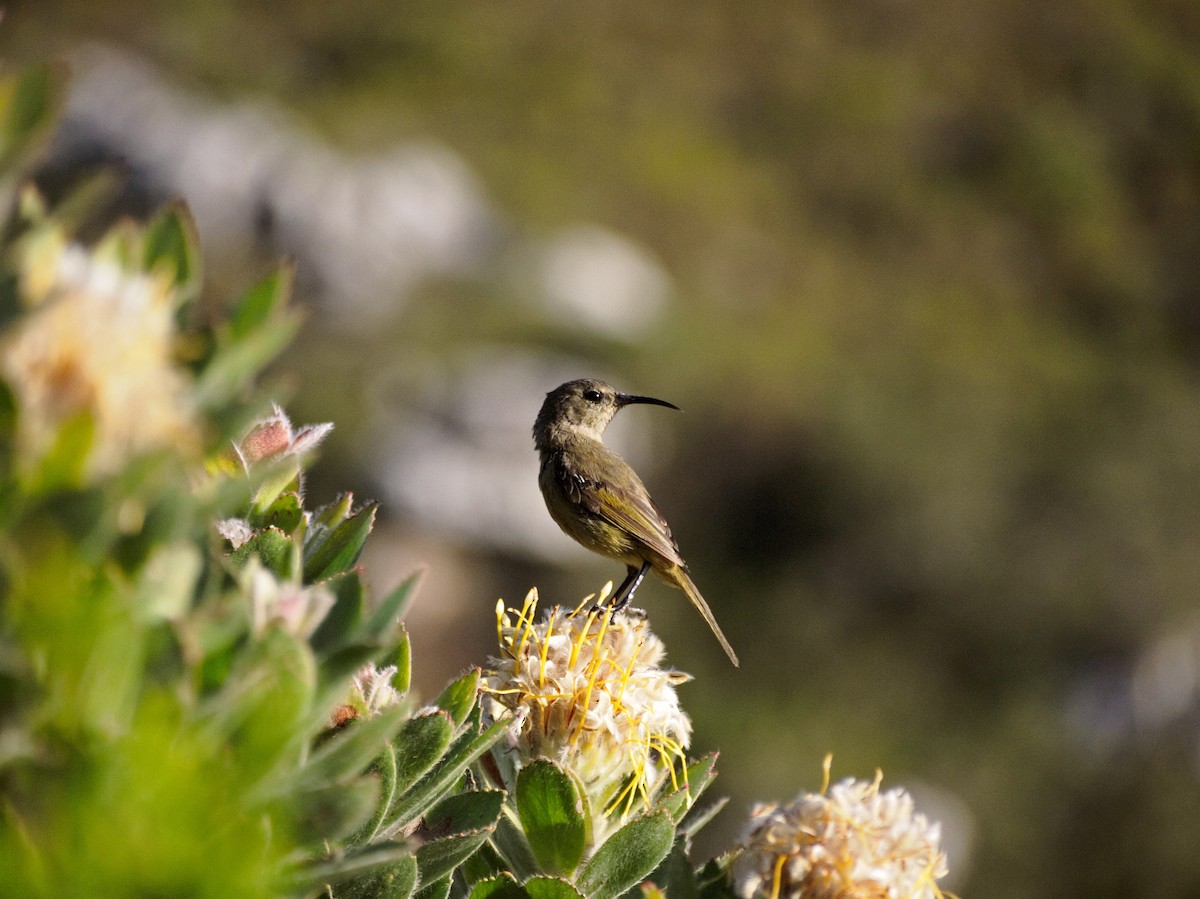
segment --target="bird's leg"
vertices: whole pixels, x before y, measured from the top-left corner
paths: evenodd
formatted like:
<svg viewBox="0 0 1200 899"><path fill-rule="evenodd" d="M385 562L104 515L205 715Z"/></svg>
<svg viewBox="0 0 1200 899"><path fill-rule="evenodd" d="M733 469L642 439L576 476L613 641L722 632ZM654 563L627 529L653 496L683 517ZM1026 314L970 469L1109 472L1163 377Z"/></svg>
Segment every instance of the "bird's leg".
<svg viewBox="0 0 1200 899"><path fill-rule="evenodd" d="M644 561L639 569L628 565L627 576L615 593L609 603L610 612L615 613L625 608L632 598L650 566L649 561Z"/></svg>
<svg viewBox="0 0 1200 899"><path fill-rule="evenodd" d="M604 609L614 612L623 607L623 603L618 605L622 596L630 587L638 573L638 569L632 566L627 566L627 573L626 577L612 594L611 594L602 602L598 602L592 607L595 612Z"/></svg>

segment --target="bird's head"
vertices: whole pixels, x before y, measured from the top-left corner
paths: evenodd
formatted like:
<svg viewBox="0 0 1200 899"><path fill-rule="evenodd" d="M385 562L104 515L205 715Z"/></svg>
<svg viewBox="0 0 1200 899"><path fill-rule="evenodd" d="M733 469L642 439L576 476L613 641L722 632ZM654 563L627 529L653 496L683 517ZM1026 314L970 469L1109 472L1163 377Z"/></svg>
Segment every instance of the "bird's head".
<svg viewBox="0 0 1200 899"><path fill-rule="evenodd" d="M656 398L622 393L606 383L595 379L578 379L563 384L548 393L535 423L532 434L539 449L568 434L576 434L599 440L608 424L620 409L631 404L655 404L678 410L674 404Z"/></svg>

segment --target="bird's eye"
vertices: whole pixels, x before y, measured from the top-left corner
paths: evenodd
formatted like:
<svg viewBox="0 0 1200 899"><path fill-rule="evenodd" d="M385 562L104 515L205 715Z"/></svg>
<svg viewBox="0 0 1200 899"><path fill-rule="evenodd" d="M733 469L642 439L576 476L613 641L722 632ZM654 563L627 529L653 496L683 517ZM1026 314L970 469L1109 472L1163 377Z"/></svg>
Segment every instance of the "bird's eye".
<svg viewBox="0 0 1200 899"><path fill-rule="evenodd" d="M598 391L594 389L589 389L584 391L583 396L584 398L593 403L599 403L602 399L602 394Z"/></svg>

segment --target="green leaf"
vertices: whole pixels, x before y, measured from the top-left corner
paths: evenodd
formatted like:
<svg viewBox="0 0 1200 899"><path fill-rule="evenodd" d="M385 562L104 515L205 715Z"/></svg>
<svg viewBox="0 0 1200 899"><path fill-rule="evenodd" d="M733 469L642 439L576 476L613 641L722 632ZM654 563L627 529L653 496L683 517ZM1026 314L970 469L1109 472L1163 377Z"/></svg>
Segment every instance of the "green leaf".
<svg viewBox="0 0 1200 899"><path fill-rule="evenodd" d="M416 859L407 848L401 847L402 855L379 869L379 863L371 866L376 869L366 876L361 876L337 889L334 894L339 899L406 899L413 895L418 879L418 871ZM372 846L360 853L369 858L372 853L390 853L394 858L398 853L393 844L380 846ZM327 882L336 883L336 879L330 878Z"/></svg>
<svg viewBox="0 0 1200 899"><path fill-rule="evenodd" d="M351 782L329 783L312 790L290 791L283 799L287 806L285 814L292 816L295 837L302 843L320 843L324 841L338 841L361 829L378 805L381 785L374 779L362 778Z"/></svg>
<svg viewBox="0 0 1200 899"><path fill-rule="evenodd" d="M364 589L357 572L352 571L325 584L334 592L335 602L310 639L310 644L318 654L328 653L348 643L350 636L356 629L362 617Z"/></svg>
<svg viewBox="0 0 1200 899"><path fill-rule="evenodd" d="M314 530L322 527L325 533L330 532L349 517L353 506L353 494L348 492L339 495L337 499L318 510L313 517Z"/></svg>
<svg viewBox="0 0 1200 899"><path fill-rule="evenodd" d="M535 759L520 770L517 777L515 796L519 818L531 848L542 869L551 874L571 875L581 862L586 846L587 827L583 816L581 795L573 779L556 764L548 759Z"/></svg>
<svg viewBox="0 0 1200 899"><path fill-rule="evenodd" d="M422 829L437 834L459 834L493 828L498 820L506 793L502 790L473 790L446 797L437 803L423 816Z"/></svg>
<svg viewBox="0 0 1200 899"><path fill-rule="evenodd" d="M199 712L204 729L235 746L245 782L254 782L273 767L281 757L291 757L308 735L305 725L310 714L315 687L315 672L312 656L307 646L281 628L269 628L260 639L250 644L225 681L224 689L210 697Z"/></svg>
<svg viewBox="0 0 1200 899"><path fill-rule="evenodd" d="M358 843L368 843L372 841L386 817L396 792L397 774L397 764L395 747L388 745L376 760L373 768L379 775L380 791L375 813L358 836L351 842Z"/></svg>
<svg viewBox="0 0 1200 899"><path fill-rule="evenodd" d="M265 567L282 580L290 577L294 561L295 545L292 539L277 529L269 528L256 534L229 556L237 565L244 565L251 556L257 556Z"/></svg>
<svg viewBox="0 0 1200 899"><path fill-rule="evenodd" d="M318 663L322 688L329 693L321 697L334 704L343 697L346 685L345 680L350 677L366 664L374 662L380 654L380 647L376 644L361 644L355 643L337 649L318 658Z"/></svg>
<svg viewBox="0 0 1200 899"><path fill-rule="evenodd" d="M646 878L659 864L670 850L674 839L674 823L669 813L662 811L653 811L632 820L610 836L583 868L577 881L578 888L590 899L614 899Z"/></svg>
<svg viewBox="0 0 1200 899"><path fill-rule="evenodd" d="M402 695L407 695L410 688L411 678L411 646L407 631L401 622L399 638L389 661L396 666L397 670L393 676L391 686Z"/></svg>
<svg viewBox="0 0 1200 899"><path fill-rule="evenodd" d="M423 885L416 893L416 899L446 899L449 895L451 884L451 879L448 874L440 879L432 882L427 885Z"/></svg>
<svg viewBox="0 0 1200 899"><path fill-rule="evenodd" d="M679 826L680 833L689 837L693 836L716 816L728 803L728 797L722 797L705 808L699 809L694 805Z"/></svg>
<svg viewBox="0 0 1200 899"><path fill-rule="evenodd" d="M480 733L471 727L455 741L442 759L410 790L396 802L392 818L382 832L387 836L391 836L420 817L430 805L454 787L468 766L499 740L510 724L506 719L495 723Z"/></svg>
<svg viewBox="0 0 1200 899"><path fill-rule="evenodd" d="M39 460L28 487L30 494L45 493L77 487L83 483L89 454L94 438L95 424L90 414L81 412L65 420L60 427L53 443L44 456Z"/></svg>
<svg viewBox="0 0 1200 899"><path fill-rule="evenodd" d="M676 839L675 843L665 859L651 875L650 879L669 899L697 899L698 887L694 869L684 850L684 840Z"/></svg>
<svg viewBox="0 0 1200 899"><path fill-rule="evenodd" d="M369 503L341 523L310 556L306 554L303 579L305 583L312 583L345 571L357 561L367 537L373 527L377 509L377 503Z"/></svg>
<svg viewBox="0 0 1200 899"><path fill-rule="evenodd" d="M732 887L732 880L729 872L735 853L730 852L711 860L696 874L696 880L698 887L698 895L703 899L738 899Z"/></svg>
<svg viewBox="0 0 1200 899"><path fill-rule="evenodd" d="M406 708L392 707L384 710L372 718L355 720L323 743L312 753L306 765L292 776L284 787L288 789L311 789L327 784L343 782L363 772L369 764L383 752L388 743L405 722Z"/></svg>
<svg viewBox="0 0 1200 899"><path fill-rule="evenodd" d="M505 872L494 877L479 881L473 885L468 899L529 899L529 894L519 885L511 874Z"/></svg>
<svg viewBox="0 0 1200 899"><path fill-rule="evenodd" d="M258 482L252 501L250 515L253 524L262 520L280 497L287 493L299 494L301 477L301 468L297 458L289 454L257 461L252 471L252 475Z"/></svg>
<svg viewBox="0 0 1200 899"><path fill-rule="evenodd" d="M537 876L525 881L524 888L527 894L533 899L584 899L584 895L574 886L565 880L559 878L546 876Z"/></svg>
<svg viewBox="0 0 1200 899"><path fill-rule="evenodd" d="M379 603L364 622L360 629L360 635L365 638L384 639L395 625L403 616L412 598L422 572L416 572L407 578L384 598Z"/></svg>
<svg viewBox="0 0 1200 899"><path fill-rule="evenodd" d="M718 753L710 753L694 763L686 769L686 774L678 789L659 799L656 808L668 811L677 824L694 805L704 791L715 778L715 765Z"/></svg>
<svg viewBox="0 0 1200 899"><path fill-rule="evenodd" d="M505 869L520 878L526 878L538 873L538 865L531 852L528 842L510 810L500 818L491 840L503 860Z"/></svg>
<svg viewBox="0 0 1200 899"><path fill-rule="evenodd" d="M272 321L231 342L222 342L199 375L193 395L196 403L203 410L220 406L244 389L268 362L272 360L293 337L300 325L300 316L294 312L278 316Z"/></svg>
<svg viewBox="0 0 1200 899"><path fill-rule="evenodd" d="M420 777L430 770L450 745L454 731L453 723L447 714L441 711L414 717L407 721L393 740L397 756L397 793L402 793L412 787Z"/></svg>
<svg viewBox="0 0 1200 899"><path fill-rule="evenodd" d="M283 265L244 294L231 310L228 322L228 334L235 340L242 340L268 323L281 317L291 294L295 268L290 265Z"/></svg>
<svg viewBox="0 0 1200 899"><path fill-rule="evenodd" d="M144 229L143 268L148 272L160 267L169 268L176 290L182 300L189 300L198 293L200 285L200 268L195 225L190 214L180 201L169 206L155 217Z"/></svg>
<svg viewBox="0 0 1200 899"><path fill-rule="evenodd" d="M494 831L504 796L500 791L461 793L446 799L425 817L425 826L419 832L449 833L448 837L430 840L416 851L416 863L421 870L421 883L431 882L450 873L474 853ZM454 811L443 811L450 802L455 805Z"/></svg>
<svg viewBox="0 0 1200 899"><path fill-rule="evenodd" d="M0 165L6 170L13 168L22 156L50 136L64 93L63 86L64 78L59 70L50 65L37 65L0 79Z"/></svg>
<svg viewBox="0 0 1200 899"><path fill-rule="evenodd" d="M266 509L252 516L251 521L252 525L257 528L274 527L289 535L293 534L303 519L303 509L301 499L298 493L294 491L286 491L277 495Z"/></svg>
<svg viewBox="0 0 1200 899"><path fill-rule="evenodd" d="M454 722L456 727L461 726L474 707L476 701L480 672L479 668L474 668L448 685L434 702L433 704L447 712Z"/></svg>

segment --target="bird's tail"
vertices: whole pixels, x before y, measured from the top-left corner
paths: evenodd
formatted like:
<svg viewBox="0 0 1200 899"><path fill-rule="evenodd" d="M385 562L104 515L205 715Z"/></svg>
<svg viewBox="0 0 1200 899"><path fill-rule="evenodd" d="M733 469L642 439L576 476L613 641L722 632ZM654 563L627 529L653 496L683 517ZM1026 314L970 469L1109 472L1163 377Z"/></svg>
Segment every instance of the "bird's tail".
<svg viewBox="0 0 1200 899"><path fill-rule="evenodd" d="M701 615L722 647L731 662L735 667L739 667L739 660L715 619L708 605L699 591L686 572L681 569L677 569L677 584L686 594L689 600Z"/></svg>

